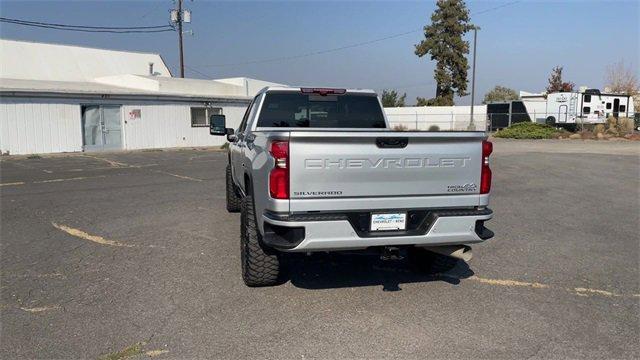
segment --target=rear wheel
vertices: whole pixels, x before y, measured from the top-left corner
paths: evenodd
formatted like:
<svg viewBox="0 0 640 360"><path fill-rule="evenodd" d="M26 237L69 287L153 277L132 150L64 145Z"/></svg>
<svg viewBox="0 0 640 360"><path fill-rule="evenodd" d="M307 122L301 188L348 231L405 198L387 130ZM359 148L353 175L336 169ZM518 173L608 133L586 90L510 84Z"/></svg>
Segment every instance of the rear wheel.
<svg viewBox="0 0 640 360"><path fill-rule="evenodd" d="M235 185L234 185L231 173L231 168L229 163L226 168L226 207L228 212L236 212L240 211L241 199L235 190Z"/></svg>
<svg viewBox="0 0 640 360"><path fill-rule="evenodd" d="M556 117L550 116L546 118L545 123L546 125L555 126L556 121L555 118Z"/></svg>
<svg viewBox="0 0 640 360"><path fill-rule="evenodd" d="M458 259L448 256L432 252L424 248L418 247L413 247L408 250L408 258L411 268L419 272L425 272L431 274L443 273L452 269L456 266Z"/></svg>
<svg viewBox="0 0 640 360"><path fill-rule="evenodd" d="M277 285L281 274L281 266L279 257L276 251L268 248L262 244L261 237L257 227L253 199L251 195L246 195L241 202L241 254L242 274L243 280L246 285L252 287Z"/></svg>

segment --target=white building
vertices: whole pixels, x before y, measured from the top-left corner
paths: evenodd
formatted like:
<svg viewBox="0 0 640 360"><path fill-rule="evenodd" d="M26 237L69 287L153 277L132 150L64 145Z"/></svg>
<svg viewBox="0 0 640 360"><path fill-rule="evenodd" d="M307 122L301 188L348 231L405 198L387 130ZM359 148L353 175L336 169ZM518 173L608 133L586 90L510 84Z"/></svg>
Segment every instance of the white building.
<svg viewBox="0 0 640 360"><path fill-rule="evenodd" d="M416 106L412 107L396 107L384 108L385 113L391 127L400 127L409 130L427 130L431 129L435 130L436 125L438 131L457 130L468 130L471 122L471 106ZM475 105L473 108L474 112L473 117L473 123L475 130L482 131L486 130L487 109L486 105Z"/></svg>
<svg viewBox="0 0 640 360"><path fill-rule="evenodd" d="M236 78L208 80L173 78L160 55L154 54L18 41L0 39L0 151L4 154L20 154L205 146L223 145L225 138L208 135L208 115L218 113L226 114L228 126L237 127L251 98L263 87L278 84L247 78Z"/></svg>

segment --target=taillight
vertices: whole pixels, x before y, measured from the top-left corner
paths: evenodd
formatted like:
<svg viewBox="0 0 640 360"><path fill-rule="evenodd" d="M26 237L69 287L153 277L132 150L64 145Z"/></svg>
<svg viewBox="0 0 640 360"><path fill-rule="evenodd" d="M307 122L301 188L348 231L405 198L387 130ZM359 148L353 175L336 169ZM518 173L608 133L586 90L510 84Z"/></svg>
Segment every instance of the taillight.
<svg viewBox="0 0 640 360"><path fill-rule="evenodd" d="M289 141L273 141L269 147L269 152L275 161L275 167L271 170L269 178L269 186L270 196L275 199L289 199Z"/></svg>
<svg viewBox="0 0 640 360"><path fill-rule="evenodd" d="M482 158L481 173L480 190L480 194L489 194L491 187L492 173L489 164L489 157L493 150L493 145L490 141L484 140L482 143Z"/></svg>

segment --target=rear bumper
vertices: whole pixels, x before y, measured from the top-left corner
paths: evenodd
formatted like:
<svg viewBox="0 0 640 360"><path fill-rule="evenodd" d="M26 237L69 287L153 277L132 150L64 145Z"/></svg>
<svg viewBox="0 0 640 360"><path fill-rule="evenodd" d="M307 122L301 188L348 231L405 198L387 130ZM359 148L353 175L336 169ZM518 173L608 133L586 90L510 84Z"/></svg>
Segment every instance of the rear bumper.
<svg viewBox="0 0 640 360"><path fill-rule="evenodd" d="M478 243L493 237L493 233L484 226L484 222L491 219L494 215L490 209L474 210L432 210L423 222L423 228L405 232L400 234L396 233L379 232L375 233L364 232L355 225L352 218L335 214L280 217L270 213L263 215L264 228L263 239L266 244L283 251L294 252L305 252L356 249L362 249L374 246L398 246L405 245L434 246Z"/></svg>

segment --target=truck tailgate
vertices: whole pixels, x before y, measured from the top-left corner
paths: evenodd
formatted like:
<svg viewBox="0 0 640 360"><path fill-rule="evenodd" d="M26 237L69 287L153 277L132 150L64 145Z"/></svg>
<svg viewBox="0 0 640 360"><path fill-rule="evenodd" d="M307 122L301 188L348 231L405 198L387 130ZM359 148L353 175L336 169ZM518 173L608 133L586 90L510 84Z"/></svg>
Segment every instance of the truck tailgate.
<svg viewBox="0 0 640 360"><path fill-rule="evenodd" d="M307 206L298 208L295 204L300 204L302 199L357 199L437 196L444 195L468 198L468 206L478 205L478 196L479 192L482 150L482 140L486 138L485 132L428 132L354 131L291 131L290 136L290 185L291 211L308 210ZM337 201L348 207L349 202Z"/></svg>

